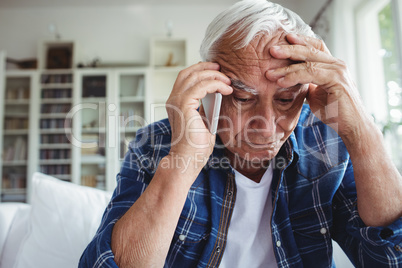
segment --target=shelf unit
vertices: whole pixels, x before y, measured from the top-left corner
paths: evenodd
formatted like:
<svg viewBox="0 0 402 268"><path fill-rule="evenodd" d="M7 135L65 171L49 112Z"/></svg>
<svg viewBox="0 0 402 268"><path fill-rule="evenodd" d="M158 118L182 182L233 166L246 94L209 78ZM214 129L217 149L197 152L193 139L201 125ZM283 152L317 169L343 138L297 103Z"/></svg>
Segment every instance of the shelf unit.
<svg viewBox="0 0 402 268"><path fill-rule="evenodd" d="M107 127L108 106L110 103L110 97L112 90L112 78L109 71L100 69L92 70L77 70L75 87L77 93L74 99L74 106L77 110L73 120L74 137L79 141L74 147L73 151L74 159L78 159L74 164L76 165L74 177L75 183L93 187L100 189L108 189L106 180L107 172L114 170L113 166L107 163L107 158L110 153L107 143L109 136L109 130Z"/></svg>
<svg viewBox="0 0 402 268"><path fill-rule="evenodd" d="M115 75L117 84L116 85L118 96L116 96L117 103L116 108L116 113L118 116L118 134L117 132L118 141L116 153L117 153L119 161L118 165L119 167L127 152L129 144L134 138L138 129L149 124L150 122L149 118L148 103L148 95L146 90L148 87L149 69L144 68L142 69L129 69L116 71Z"/></svg>
<svg viewBox="0 0 402 268"><path fill-rule="evenodd" d="M167 117L167 114L165 106L166 101L168 98L178 75L180 71L187 67L187 43L186 39L182 38L156 37L151 39L150 44L150 64L152 71L152 84L151 86L152 90L151 107L151 121L157 121Z"/></svg>
<svg viewBox="0 0 402 268"><path fill-rule="evenodd" d="M67 119L67 113L71 110L74 91L73 85L74 77L74 71L70 69L41 70L39 101L40 108L39 123L39 171L43 173L47 174L66 181L72 181L72 147L68 139L72 126L71 121Z"/></svg>
<svg viewBox="0 0 402 268"><path fill-rule="evenodd" d="M133 140L139 128L166 117L165 105L178 73L187 66L186 40L178 38L152 38L151 43L151 60L149 66L143 67L96 68L81 69L76 68L76 43L72 41L41 41L38 46L38 69L29 71L23 70L5 71L5 53L0 51L0 146L2 153L0 172L3 176L0 181L1 201L30 201L30 179L35 171L39 171L66 181L112 191L116 184L116 175L120 170L121 163L128 149L129 142ZM11 158L11 152L7 154L8 147L23 147L20 158ZM19 88L29 88L29 99L27 93ZM18 88L14 91L8 88Z"/></svg>
<svg viewBox="0 0 402 268"><path fill-rule="evenodd" d="M35 106L32 101L37 91L38 74L34 71L5 71L4 66L0 66L2 74L0 84L1 100L0 107L2 107L1 126L1 148L2 152L0 172L2 176L0 183L1 194L0 201L3 202L11 201L16 202L28 202L30 198L30 178L35 171L35 166L36 162L35 151L37 143L35 139L36 132L34 125L37 115L37 111ZM4 60L5 53L0 57L0 61Z"/></svg>

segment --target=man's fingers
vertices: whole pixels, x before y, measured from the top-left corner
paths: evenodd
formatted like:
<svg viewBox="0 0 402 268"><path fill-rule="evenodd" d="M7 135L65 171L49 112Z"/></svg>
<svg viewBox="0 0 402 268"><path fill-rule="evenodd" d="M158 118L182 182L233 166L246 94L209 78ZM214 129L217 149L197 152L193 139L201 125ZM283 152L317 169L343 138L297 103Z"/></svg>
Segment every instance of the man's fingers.
<svg viewBox="0 0 402 268"><path fill-rule="evenodd" d="M200 82L204 80L218 80L230 86L231 82L231 81L227 76L220 72L213 70L202 70L204 71L193 72L189 74L187 78L182 82L186 83L189 87L191 87Z"/></svg>
<svg viewBox="0 0 402 268"><path fill-rule="evenodd" d="M306 69L302 69L292 72L288 73L277 80L278 85L284 88L288 88L294 86L298 84L307 84L311 83L317 85L323 85L326 87L333 82L333 77L334 73L333 70L322 68L310 68Z"/></svg>
<svg viewBox="0 0 402 268"><path fill-rule="evenodd" d="M225 83L221 81L217 80L203 80L198 83L182 94L185 99L186 97L194 99L199 100L205 97L207 95L206 94L219 92L223 95L228 95L232 93L233 92L233 88Z"/></svg>
<svg viewBox="0 0 402 268"><path fill-rule="evenodd" d="M286 36L287 41L291 44L308 46L310 45L316 49L327 53L330 54L330 52L325 43L321 40L317 38L307 36L299 35L292 33Z"/></svg>
<svg viewBox="0 0 402 268"><path fill-rule="evenodd" d="M337 66L334 64L329 64L313 62L301 62L303 63L293 64L285 67L274 69L268 70L265 75L268 80L272 81L276 81L281 78L291 73L301 71L305 71L313 74L319 69L336 70Z"/></svg>
<svg viewBox="0 0 402 268"><path fill-rule="evenodd" d="M309 61L314 62L333 63L337 60L329 54L318 49L312 46L294 45L282 45L280 46L274 46L270 48L270 53L274 58L281 59L289 59L295 61Z"/></svg>

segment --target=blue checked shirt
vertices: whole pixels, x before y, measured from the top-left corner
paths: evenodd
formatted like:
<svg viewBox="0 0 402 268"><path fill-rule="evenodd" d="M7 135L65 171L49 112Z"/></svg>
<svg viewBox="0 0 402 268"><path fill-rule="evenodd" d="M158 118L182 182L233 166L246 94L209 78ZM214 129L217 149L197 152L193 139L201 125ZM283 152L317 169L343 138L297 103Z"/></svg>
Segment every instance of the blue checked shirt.
<svg viewBox="0 0 402 268"><path fill-rule="evenodd" d="M402 219L399 219L389 226L377 228L365 226L358 214L356 206L356 192L352 165L344 144L336 133L313 116L308 106L304 106L297 126L274 160L274 171L272 183L273 209L271 220L274 251L278 267L334 267L332 255L332 239L339 243L353 263L359 267L402 267ZM233 170L225 159L221 142L217 138L217 143L208 163L198 176L189 192L175 231L165 263L165 267L218 267L225 251L226 239L231 217L236 201L236 187ZM114 224L133 204L144 191L151 180L160 160L168 154L170 148L171 132L168 119L153 124L139 131L135 140L131 145L117 179L118 184L111 200L104 213L102 221L97 233L82 255L79 267L117 267L111 248L111 235Z"/></svg>

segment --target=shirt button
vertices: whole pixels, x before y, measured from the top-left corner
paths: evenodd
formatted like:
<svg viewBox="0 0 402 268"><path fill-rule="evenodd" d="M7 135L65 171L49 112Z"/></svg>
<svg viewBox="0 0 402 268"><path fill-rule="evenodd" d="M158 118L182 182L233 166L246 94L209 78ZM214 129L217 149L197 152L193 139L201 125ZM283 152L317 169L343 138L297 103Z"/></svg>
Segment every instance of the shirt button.
<svg viewBox="0 0 402 268"><path fill-rule="evenodd" d="M278 240L276 243L277 248L278 247L281 247L281 241Z"/></svg>
<svg viewBox="0 0 402 268"><path fill-rule="evenodd" d="M321 234L324 235L327 233L327 229L325 228L321 228L320 231Z"/></svg>
<svg viewBox="0 0 402 268"><path fill-rule="evenodd" d="M179 239L180 241L184 241L186 238L186 236L182 234L180 236L179 234Z"/></svg>

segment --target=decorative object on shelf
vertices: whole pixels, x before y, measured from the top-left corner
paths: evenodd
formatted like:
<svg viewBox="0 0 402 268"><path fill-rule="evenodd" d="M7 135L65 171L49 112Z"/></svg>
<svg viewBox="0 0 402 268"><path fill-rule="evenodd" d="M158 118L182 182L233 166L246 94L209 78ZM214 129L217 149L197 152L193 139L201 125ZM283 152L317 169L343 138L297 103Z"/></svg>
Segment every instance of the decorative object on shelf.
<svg viewBox="0 0 402 268"><path fill-rule="evenodd" d="M12 69L11 68L9 68L9 64L15 66L19 69L36 69L37 67L37 59L28 59L18 60L10 58L7 58L6 61L7 65L7 69Z"/></svg>
<svg viewBox="0 0 402 268"><path fill-rule="evenodd" d="M168 58L166 62L165 66L168 67L178 66L178 63L176 62L174 63L173 61L174 55L171 51L171 53L169 53Z"/></svg>
<svg viewBox="0 0 402 268"><path fill-rule="evenodd" d="M61 36L56 25L57 24L51 23L48 26L48 30L50 34L54 35L54 36L56 40L60 40L61 38Z"/></svg>
<svg viewBox="0 0 402 268"><path fill-rule="evenodd" d="M167 19L169 20L166 20L165 25L167 32L167 37L172 37L173 27L173 21L171 19Z"/></svg>

